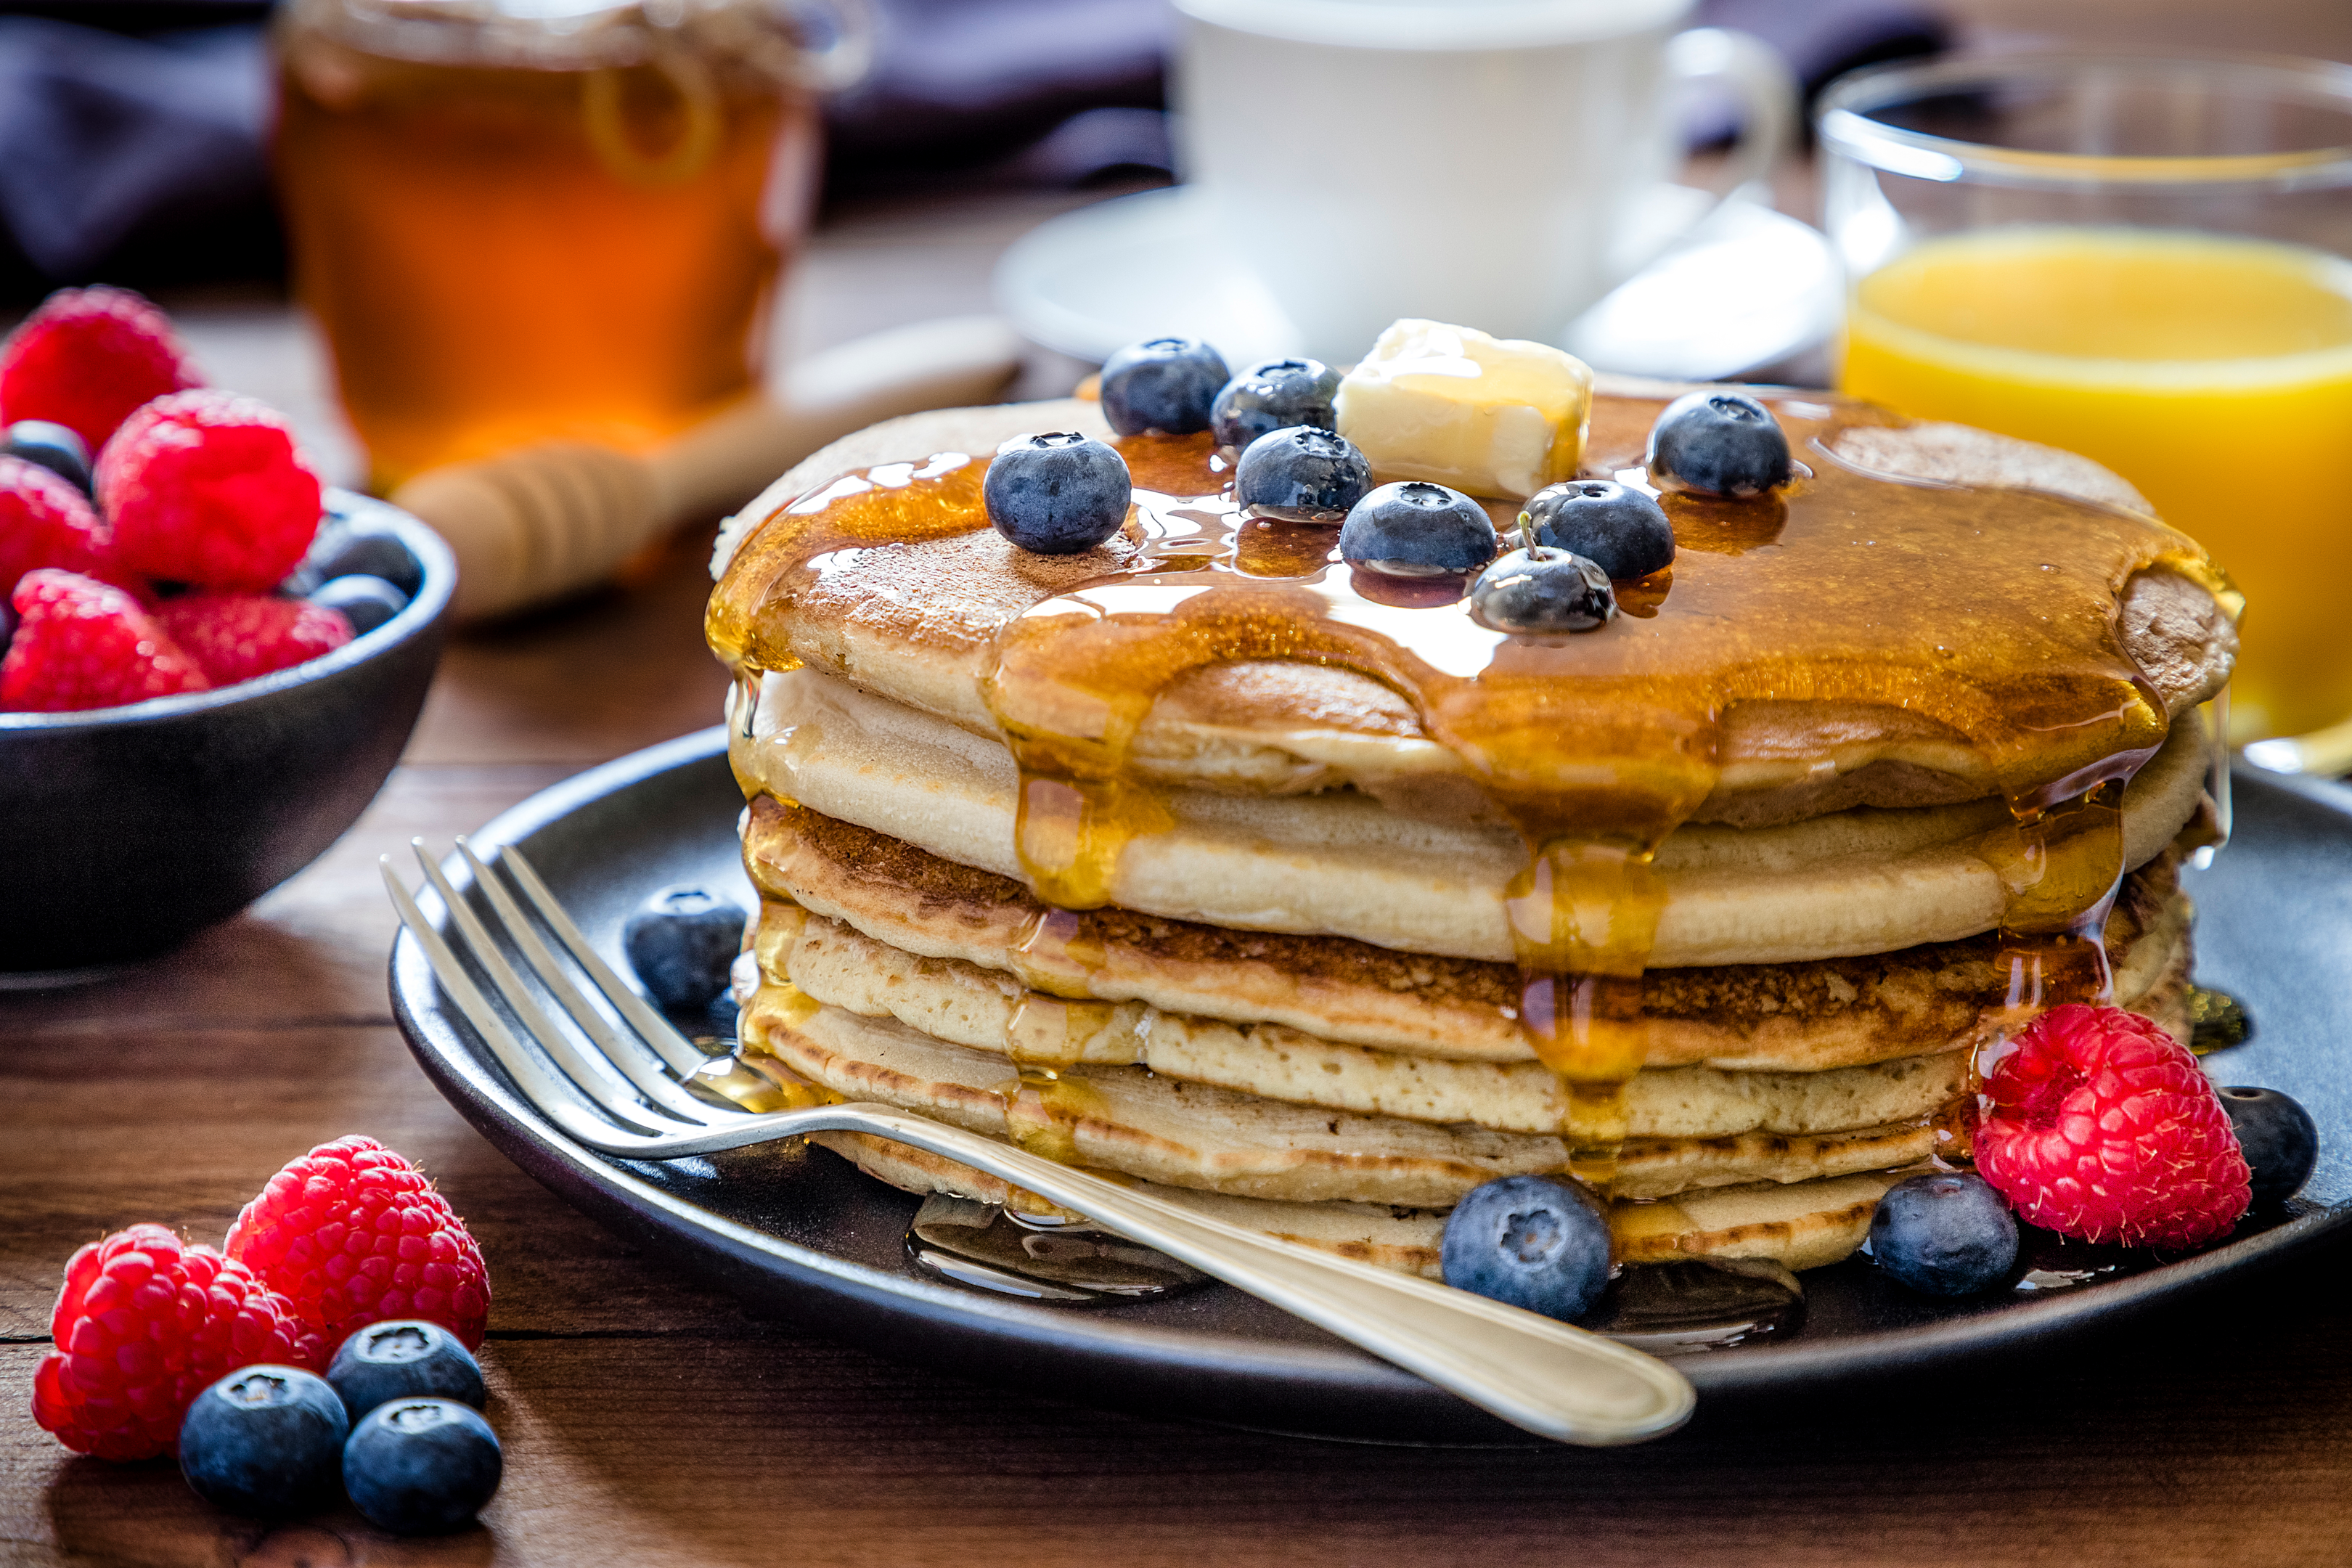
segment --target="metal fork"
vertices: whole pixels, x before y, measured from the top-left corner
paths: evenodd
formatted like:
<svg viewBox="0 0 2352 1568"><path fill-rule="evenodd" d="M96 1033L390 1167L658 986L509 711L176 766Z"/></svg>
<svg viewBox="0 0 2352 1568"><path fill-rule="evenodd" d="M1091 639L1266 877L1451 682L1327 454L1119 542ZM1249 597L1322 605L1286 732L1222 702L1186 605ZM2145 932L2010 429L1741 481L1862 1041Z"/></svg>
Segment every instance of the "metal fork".
<svg viewBox="0 0 2352 1568"><path fill-rule="evenodd" d="M613 1156L656 1161L696 1156L822 1131L867 1132L955 1160L1003 1179L1299 1316L1528 1431L1570 1444L1613 1447L1663 1436L1687 1421L1696 1396L1686 1378L1664 1362L1593 1333L1426 1279L1319 1252L1214 1219L981 1134L878 1103L849 1103L761 1114L724 1107L688 1093L682 1082L708 1059L613 972L574 925L524 857L510 845L489 851L512 889L459 837L457 847L488 910L462 896L416 839L415 852L456 936L541 1052L534 1052L485 994L440 927L426 916L384 856L382 871L394 904L452 1002L472 1025L525 1099L576 1143ZM540 932L542 925L589 983L584 990ZM540 984L552 1008L517 971L516 961Z"/></svg>

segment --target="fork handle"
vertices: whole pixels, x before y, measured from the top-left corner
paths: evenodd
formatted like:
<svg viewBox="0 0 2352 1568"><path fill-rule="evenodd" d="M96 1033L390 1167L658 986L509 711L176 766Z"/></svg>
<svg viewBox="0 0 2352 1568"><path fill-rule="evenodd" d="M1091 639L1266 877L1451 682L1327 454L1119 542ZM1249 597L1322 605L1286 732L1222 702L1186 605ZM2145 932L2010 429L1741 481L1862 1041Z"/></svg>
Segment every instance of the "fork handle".
<svg viewBox="0 0 2352 1568"><path fill-rule="evenodd" d="M665 1138L665 1158L709 1152L811 1131L845 1131L872 1133L961 1162L1084 1215L1110 1230L1166 1253L1438 1384L1517 1426L1556 1440L1585 1446L1616 1446L1663 1436L1686 1422L1696 1399L1690 1383L1668 1363L1628 1346L1537 1314L1421 1279L1324 1253L1209 1217L970 1131L877 1104L851 1103L752 1117L698 1134ZM646 1157L640 1142L612 1152Z"/></svg>

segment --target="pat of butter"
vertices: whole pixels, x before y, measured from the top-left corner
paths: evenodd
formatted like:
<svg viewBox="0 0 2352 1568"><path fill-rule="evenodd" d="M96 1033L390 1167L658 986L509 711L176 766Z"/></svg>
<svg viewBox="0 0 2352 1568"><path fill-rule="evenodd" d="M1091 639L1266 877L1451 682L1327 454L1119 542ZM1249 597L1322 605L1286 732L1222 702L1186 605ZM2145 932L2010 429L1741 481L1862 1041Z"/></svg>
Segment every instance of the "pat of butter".
<svg viewBox="0 0 2352 1568"><path fill-rule="evenodd" d="M1559 348L1530 341L1496 339L1482 331L1416 318L1394 321L1340 384L1335 404L1340 433L1361 450L1378 476L1437 482L1474 495L1524 498L1577 472L1589 425L1593 377L1589 366Z"/></svg>

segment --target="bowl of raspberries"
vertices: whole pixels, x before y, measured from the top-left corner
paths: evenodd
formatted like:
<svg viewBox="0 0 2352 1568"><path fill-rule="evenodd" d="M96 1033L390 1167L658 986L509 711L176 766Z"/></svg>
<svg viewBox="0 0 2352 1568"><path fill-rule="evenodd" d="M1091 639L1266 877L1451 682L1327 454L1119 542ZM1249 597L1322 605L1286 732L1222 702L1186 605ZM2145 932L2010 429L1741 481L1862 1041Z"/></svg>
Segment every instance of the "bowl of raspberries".
<svg viewBox="0 0 2352 1568"><path fill-rule="evenodd" d="M322 486L280 415L255 400L205 385L161 310L126 290L93 287L54 294L0 344L0 857L10 891L0 902L0 988L71 981L160 951L238 910L322 854L372 801L407 742L436 667L456 566L436 535L397 508Z"/></svg>

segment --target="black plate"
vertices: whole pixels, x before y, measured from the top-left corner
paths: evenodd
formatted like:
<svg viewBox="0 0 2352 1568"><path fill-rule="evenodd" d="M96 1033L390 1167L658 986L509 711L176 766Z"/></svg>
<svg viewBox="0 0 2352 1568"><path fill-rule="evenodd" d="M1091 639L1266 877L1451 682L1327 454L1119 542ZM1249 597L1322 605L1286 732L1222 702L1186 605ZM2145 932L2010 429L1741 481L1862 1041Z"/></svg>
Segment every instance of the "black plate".
<svg viewBox="0 0 2352 1568"><path fill-rule="evenodd" d="M1155 1302L1055 1307L952 1286L914 1271L901 1243L917 1202L821 1150L774 1147L661 1165L606 1159L571 1143L524 1105L440 993L419 947L404 933L391 955L392 999L415 1056L439 1089L484 1135L553 1191L609 1226L716 1279L757 1307L888 1355L1057 1398L1330 1436L1433 1443L1527 1440L1443 1392L1235 1290L1217 1285ZM2352 1219L2352 791L2240 775L2235 842L2210 871L2190 874L2200 910L2200 979L2243 997L2257 1027L2251 1041L2210 1058L2220 1080L2282 1089L2305 1103L2322 1130L2322 1162L2291 1213L2250 1222L2229 1242L2176 1262L2061 1247L2038 1260L2053 1268L2095 1268L2127 1257L2125 1270L2074 1285L1953 1306L1906 1292L1861 1258L1808 1273L1805 1320L1790 1336L1685 1356L1680 1363L1706 1399L1773 1394L1908 1373L2049 1343L2311 1247ZM716 728L614 762L531 798L492 822L475 841L520 844L599 949L612 957L625 914L656 888L681 880L734 889L749 906L735 834L741 803Z"/></svg>

